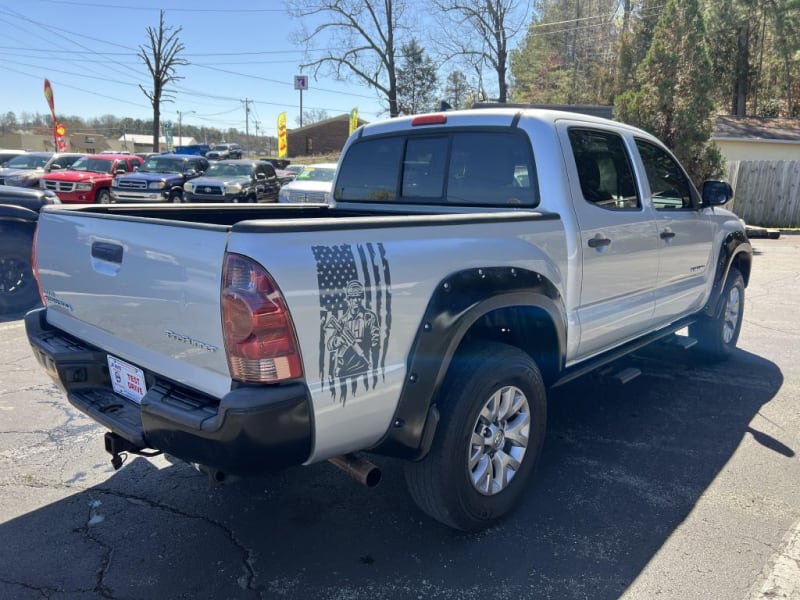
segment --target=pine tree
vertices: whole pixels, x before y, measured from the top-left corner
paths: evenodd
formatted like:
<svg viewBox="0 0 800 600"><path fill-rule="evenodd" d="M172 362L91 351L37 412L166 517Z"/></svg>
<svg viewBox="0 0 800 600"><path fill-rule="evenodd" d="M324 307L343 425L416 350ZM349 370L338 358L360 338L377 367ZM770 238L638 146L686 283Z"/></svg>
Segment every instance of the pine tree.
<svg viewBox="0 0 800 600"><path fill-rule="evenodd" d="M403 44L401 48L401 65L397 70L397 101L400 111L406 114L415 114L433 109L433 99L437 82L436 68L431 58L425 54L424 50L416 39L412 38L407 44Z"/></svg>
<svg viewBox="0 0 800 600"><path fill-rule="evenodd" d="M710 93L715 84L705 44L705 27L697 0L668 0L655 28L651 45L644 60L638 67L633 88L618 96L615 101L615 118L645 129L661 139L677 156L696 182L720 175L722 168L721 155L715 145L708 143L713 127L714 106Z"/></svg>

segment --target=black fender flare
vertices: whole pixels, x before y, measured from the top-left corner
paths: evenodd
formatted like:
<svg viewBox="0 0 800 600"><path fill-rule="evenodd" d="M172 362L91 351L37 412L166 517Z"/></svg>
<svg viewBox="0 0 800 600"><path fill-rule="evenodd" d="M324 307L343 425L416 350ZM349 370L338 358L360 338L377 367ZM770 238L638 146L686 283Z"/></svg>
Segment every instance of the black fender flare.
<svg viewBox="0 0 800 600"><path fill-rule="evenodd" d="M0 204L0 221L19 221L35 223L38 219L38 212L24 207L8 204Z"/></svg>
<svg viewBox="0 0 800 600"><path fill-rule="evenodd" d="M709 316L715 316L717 306L732 266L736 266L743 276L745 287L749 284L752 260L752 247L745 233L737 231L727 235L722 244L718 255L711 294L701 313Z"/></svg>
<svg viewBox="0 0 800 600"><path fill-rule="evenodd" d="M565 360L567 321L564 303L555 286L540 274L519 268L490 267L470 269L455 273L440 282L428 304L410 350L407 362L407 374L390 427L384 436L370 451L375 453L414 459L423 456L429 449L438 420L435 399L457 350L481 320L506 309L534 310L552 323L557 364L551 368L556 372L562 370ZM484 332L492 332L493 338L503 341L502 331L512 327L499 326L493 330L490 325Z"/></svg>

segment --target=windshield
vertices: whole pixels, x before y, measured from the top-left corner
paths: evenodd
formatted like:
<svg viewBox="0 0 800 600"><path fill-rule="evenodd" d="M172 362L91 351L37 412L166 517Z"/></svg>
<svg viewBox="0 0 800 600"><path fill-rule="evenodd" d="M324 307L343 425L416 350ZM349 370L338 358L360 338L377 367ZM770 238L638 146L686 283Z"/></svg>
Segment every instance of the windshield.
<svg viewBox="0 0 800 600"><path fill-rule="evenodd" d="M184 170L185 161L178 159L159 157L155 157L147 160L142 167L139 168L138 172L169 173L175 173L182 174Z"/></svg>
<svg viewBox="0 0 800 600"><path fill-rule="evenodd" d="M102 173L110 173L113 165L113 160L83 157L73 163L70 168L71 170L87 172Z"/></svg>
<svg viewBox="0 0 800 600"><path fill-rule="evenodd" d="M329 182L333 181L335 170L334 168L322 167L306 167L297 177L297 181L318 181Z"/></svg>
<svg viewBox="0 0 800 600"><path fill-rule="evenodd" d="M230 145L226 144L218 144L213 147L213 150L218 151L222 150L226 150L230 148Z"/></svg>
<svg viewBox="0 0 800 600"><path fill-rule="evenodd" d="M251 172L251 167L246 164L225 164L213 163L206 171L204 175L210 177L230 177L249 176Z"/></svg>
<svg viewBox="0 0 800 600"><path fill-rule="evenodd" d="M43 155L23 154L11 159L4 164L4 167L8 168L23 169L39 169L44 167L47 162L51 157L51 155Z"/></svg>

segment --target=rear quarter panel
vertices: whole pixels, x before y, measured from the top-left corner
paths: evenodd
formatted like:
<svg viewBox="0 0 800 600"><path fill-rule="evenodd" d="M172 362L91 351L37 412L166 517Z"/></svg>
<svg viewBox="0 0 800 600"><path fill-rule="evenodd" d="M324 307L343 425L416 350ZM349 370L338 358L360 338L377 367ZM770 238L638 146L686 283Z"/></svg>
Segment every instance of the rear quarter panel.
<svg viewBox="0 0 800 600"><path fill-rule="evenodd" d="M466 268L509 267L532 270L545 276L563 293L563 278L567 257L562 224L558 219L509 222L349 229L339 220L326 229L280 233L233 232L227 250L253 257L271 273L286 299L299 338L304 371L312 398L316 440L309 463L374 445L389 428L407 371L408 354L433 291L450 275ZM333 331L329 324L331 314L346 320L344 290L354 278L365 287L363 308L374 313L377 326L372 368L351 376L337 375L336 354L329 344Z"/></svg>

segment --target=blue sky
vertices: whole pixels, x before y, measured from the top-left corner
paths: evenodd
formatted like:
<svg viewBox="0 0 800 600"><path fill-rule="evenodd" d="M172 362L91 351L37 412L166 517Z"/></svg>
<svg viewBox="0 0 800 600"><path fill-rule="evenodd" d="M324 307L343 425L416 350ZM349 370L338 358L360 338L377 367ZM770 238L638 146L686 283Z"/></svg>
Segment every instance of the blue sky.
<svg viewBox="0 0 800 600"><path fill-rule="evenodd" d="M300 66L305 57L303 49L291 42L291 34L299 30L300 23L288 15L279 0L244 3L202 0L132 0L0 0L0 113L50 113L42 88L46 77L53 86L56 114L90 118L110 114L120 117L152 119L152 108L137 84L152 89L152 79L137 53L138 47L147 43L146 27L157 28L160 8L165 9L165 24L183 28L179 35L185 49L182 56L193 63L177 70L185 78L176 84L175 103L162 103L162 119L177 123L180 110L183 124L245 130L244 99L250 99L249 132L265 135L277 135L277 116L285 110L289 129L296 127L300 111L300 93L294 89L294 76L302 73ZM309 89L302 94L303 110L323 110L332 118L357 107L361 118L370 122L387 116L375 91L359 84L338 82L328 77L319 80L309 77Z"/></svg>

